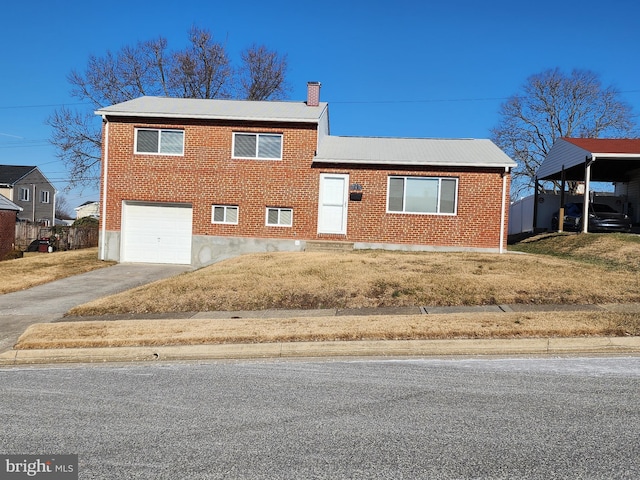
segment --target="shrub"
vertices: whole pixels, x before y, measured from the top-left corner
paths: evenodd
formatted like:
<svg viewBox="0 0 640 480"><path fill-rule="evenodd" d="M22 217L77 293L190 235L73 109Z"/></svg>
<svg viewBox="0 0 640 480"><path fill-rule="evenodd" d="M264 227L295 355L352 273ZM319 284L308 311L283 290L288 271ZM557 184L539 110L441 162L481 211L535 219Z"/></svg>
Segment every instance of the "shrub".
<svg viewBox="0 0 640 480"><path fill-rule="evenodd" d="M22 250L17 249L13 249L5 254L2 258L1 260L11 260L13 259L22 258L24 254Z"/></svg>
<svg viewBox="0 0 640 480"><path fill-rule="evenodd" d="M99 223L99 220L95 218L91 217L83 217L78 219L71 225L74 227L98 227Z"/></svg>

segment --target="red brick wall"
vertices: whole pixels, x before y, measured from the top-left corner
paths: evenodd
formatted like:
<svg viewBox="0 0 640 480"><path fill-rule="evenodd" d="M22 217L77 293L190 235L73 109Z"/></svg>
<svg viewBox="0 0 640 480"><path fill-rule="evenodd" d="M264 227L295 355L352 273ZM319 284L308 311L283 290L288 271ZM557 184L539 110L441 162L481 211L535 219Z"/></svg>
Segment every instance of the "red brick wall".
<svg viewBox="0 0 640 480"><path fill-rule="evenodd" d="M317 239L335 239L356 242L412 244L443 246L483 248L498 248L502 193L502 169L469 169L463 172L448 170L387 169L313 165L312 161L316 147L316 126L303 124L259 125L249 128L229 122L171 124L160 121L154 123L133 119L109 122L108 191L106 230L117 231L121 225L121 201L126 200L165 202L184 202L193 204L193 235L204 235L312 240ZM386 214L387 179L389 175L453 176L458 178L458 210L456 216L434 215ZM321 173L349 173L349 183L359 183L364 188L362 201L348 203L347 235L317 235L319 183ZM134 130L136 126L171 128L185 128L185 156L134 155ZM232 134L242 131L283 134L283 157L282 161L231 159ZM212 204L239 205L239 225L211 224L211 208ZM294 227L265 226L265 207L285 207L294 209ZM505 216L505 239L507 221Z"/></svg>
<svg viewBox="0 0 640 480"><path fill-rule="evenodd" d="M0 259L2 259L6 254L12 250L15 242L16 218L16 211L8 210L0 210Z"/></svg>

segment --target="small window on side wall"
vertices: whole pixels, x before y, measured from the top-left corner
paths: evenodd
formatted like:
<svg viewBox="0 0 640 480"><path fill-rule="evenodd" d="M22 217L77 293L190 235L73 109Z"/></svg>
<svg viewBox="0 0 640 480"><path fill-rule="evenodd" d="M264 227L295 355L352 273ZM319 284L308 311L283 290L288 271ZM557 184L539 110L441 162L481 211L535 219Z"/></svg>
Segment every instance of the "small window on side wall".
<svg viewBox="0 0 640 480"><path fill-rule="evenodd" d="M156 129L148 129L136 128L135 147L135 152L139 154L184 155L184 131L180 130Z"/></svg>
<svg viewBox="0 0 640 480"><path fill-rule="evenodd" d="M47 204L50 203L50 192L48 191L43 190L42 192L41 190L41 203Z"/></svg>
<svg viewBox="0 0 640 480"><path fill-rule="evenodd" d="M212 223L217 224L231 224L236 225L238 224L239 210L238 206L220 205L212 205Z"/></svg>
<svg viewBox="0 0 640 480"><path fill-rule="evenodd" d="M268 207L266 210L266 226L281 226L290 227L292 226L293 212L292 208L286 208Z"/></svg>

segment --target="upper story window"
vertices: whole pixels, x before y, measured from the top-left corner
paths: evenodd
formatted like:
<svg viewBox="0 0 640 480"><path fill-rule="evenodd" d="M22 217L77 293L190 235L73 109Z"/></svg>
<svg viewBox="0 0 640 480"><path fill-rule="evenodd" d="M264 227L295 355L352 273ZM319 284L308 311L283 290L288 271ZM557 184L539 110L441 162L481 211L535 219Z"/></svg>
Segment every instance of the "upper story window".
<svg viewBox="0 0 640 480"><path fill-rule="evenodd" d="M24 201L26 202L30 201L30 189L28 188L21 187L19 193L19 197L20 201Z"/></svg>
<svg viewBox="0 0 640 480"><path fill-rule="evenodd" d="M174 155L184 155L184 131L180 130L156 129L149 129L137 128L135 136L135 153L153 154Z"/></svg>
<svg viewBox="0 0 640 480"><path fill-rule="evenodd" d="M45 190L42 190L40 193L41 199L41 203L45 203L46 204L50 203L50 192Z"/></svg>
<svg viewBox="0 0 640 480"><path fill-rule="evenodd" d="M269 159L282 160L282 142L283 136L280 134L265 134L243 133L233 133L233 158Z"/></svg>
<svg viewBox="0 0 640 480"><path fill-rule="evenodd" d="M458 179L449 177L412 177L390 176L388 183L388 212L455 215L457 210L457 189Z"/></svg>

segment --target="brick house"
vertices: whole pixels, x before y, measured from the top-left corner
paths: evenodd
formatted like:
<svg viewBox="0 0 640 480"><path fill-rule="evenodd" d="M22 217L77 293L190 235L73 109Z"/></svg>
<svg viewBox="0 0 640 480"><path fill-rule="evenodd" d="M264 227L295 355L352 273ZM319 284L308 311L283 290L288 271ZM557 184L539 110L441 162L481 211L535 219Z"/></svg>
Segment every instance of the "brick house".
<svg viewBox="0 0 640 480"><path fill-rule="evenodd" d="M53 226L55 222L55 201L56 189L36 166L0 165L0 194L7 198L23 209L18 216L22 220L38 223L44 226Z"/></svg>
<svg viewBox="0 0 640 480"><path fill-rule="evenodd" d="M266 102L142 97L95 111L103 117L103 153L101 191L101 225L100 258L124 262L179 263L200 266L243 253L273 251L303 251L313 242L340 242L357 249L379 248L399 250L456 250L501 252L505 249L511 167L516 164L489 140L406 139L330 136L328 104L319 101L320 83L309 82L307 102Z"/></svg>
<svg viewBox="0 0 640 480"><path fill-rule="evenodd" d="M6 254L12 251L15 245L16 231L16 222L18 213L23 209L2 195L0 195L0 260L4 258Z"/></svg>

